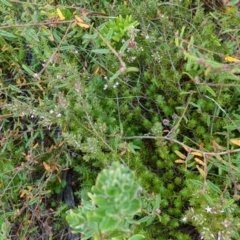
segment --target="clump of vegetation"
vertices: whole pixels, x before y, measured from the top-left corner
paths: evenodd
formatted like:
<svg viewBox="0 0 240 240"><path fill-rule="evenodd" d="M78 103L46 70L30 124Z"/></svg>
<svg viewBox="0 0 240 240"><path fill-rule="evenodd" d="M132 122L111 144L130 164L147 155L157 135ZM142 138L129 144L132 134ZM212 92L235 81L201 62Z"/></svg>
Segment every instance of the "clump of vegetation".
<svg viewBox="0 0 240 240"><path fill-rule="evenodd" d="M68 239L72 230L76 233L81 233L83 238L108 239L112 236L121 239L196 239L239 239L239 148L240 144L239 135L239 41L237 1L223 1L215 6L213 1L158 1L150 0L83 2L84 8L69 1L41 1L37 3L19 2L4 0L1 6L0 47L1 127L0 174L1 200L0 237L6 239L41 239ZM139 185L142 189L141 193L137 191Z"/></svg>

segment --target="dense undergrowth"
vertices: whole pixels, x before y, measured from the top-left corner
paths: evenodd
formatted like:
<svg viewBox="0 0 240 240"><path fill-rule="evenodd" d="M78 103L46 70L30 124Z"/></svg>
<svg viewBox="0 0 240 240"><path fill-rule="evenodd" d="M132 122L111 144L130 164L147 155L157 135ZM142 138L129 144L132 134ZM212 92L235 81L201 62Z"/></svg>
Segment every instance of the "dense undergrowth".
<svg viewBox="0 0 240 240"><path fill-rule="evenodd" d="M68 223L76 233L83 233L82 238L103 239L239 239L239 203L240 149L239 130L240 122L239 31L238 27L240 23L236 1L228 1L230 6L215 5L210 1L157 1L153 0L111 1L61 1L35 1L31 3L8 0L0 0L0 21L0 101L1 107L0 132L0 239L70 239ZM64 196L68 186L73 190L76 209L68 211L71 206ZM68 182L65 173L71 173L72 180Z"/></svg>

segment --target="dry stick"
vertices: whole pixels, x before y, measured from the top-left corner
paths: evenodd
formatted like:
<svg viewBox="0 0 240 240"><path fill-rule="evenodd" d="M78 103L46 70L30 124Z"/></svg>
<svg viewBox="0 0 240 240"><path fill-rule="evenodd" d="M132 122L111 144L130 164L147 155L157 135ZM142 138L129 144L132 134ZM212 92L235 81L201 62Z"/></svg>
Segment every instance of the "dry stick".
<svg viewBox="0 0 240 240"><path fill-rule="evenodd" d="M153 139L158 140L156 139L161 139L174 142L183 147L189 149L189 151L193 152L197 152L202 154L206 156L220 156L228 154L236 153L240 152L240 148L232 150L228 150L216 153L217 152L207 152L197 149L190 147L187 145L175 139L169 138L170 137L153 136L146 135L144 136L137 136L125 137L121 138L124 140L139 139Z"/></svg>
<svg viewBox="0 0 240 240"><path fill-rule="evenodd" d="M124 74L126 71L126 65L121 56L120 53L117 52L110 44L100 33L97 29L93 27L93 29L98 35L101 39L107 46L110 50L118 59L120 63L120 67L121 66L119 70L121 74Z"/></svg>
<svg viewBox="0 0 240 240"><path fill-rule="evenodd" d="M17 28L23 27L38 26L43 26L57 24L70 24L75 22L75 20L69 20L65 21L51 21L41 22L26 24L20 24L12 25L0 26L0 29Z"/></svg>
<svg viewBox="0 0 240 240"><path fill-rule="evenodd" d="M170 137L173 132L176 131L180 124L183 118L184 117L187 110L193 94L194 92L195 91L191 91L190 94L190 95L187 102L186 107L185 107L183 112L181 116L178 121L172 129L167 135L167 137Z"/></svg>
<svg viewBox="0 0 240 240"><path fill-rule="evenodd" d="M47 68L52 61L52 60L59 50L60 47L67 36L68 31L69 31L71 26L73 25L71 24L70 23L68 27L65 32L65 33L57 47L51 56L48 60L47 62L39 73L37 73L35 77L39 79L39 78Z"/></svg>

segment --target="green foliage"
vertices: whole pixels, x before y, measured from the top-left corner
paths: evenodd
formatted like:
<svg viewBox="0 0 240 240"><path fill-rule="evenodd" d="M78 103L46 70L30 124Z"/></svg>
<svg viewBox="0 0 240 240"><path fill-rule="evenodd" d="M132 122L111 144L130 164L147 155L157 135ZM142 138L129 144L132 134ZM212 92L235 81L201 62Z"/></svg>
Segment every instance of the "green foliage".
<svg viewBox="0 0 240 240"><path fill-rule="evenodd" d="M134 42L135 32L135 28L140 24L136 21L133 21L132 16L130 15L123 18L120 14L114 21L110 19L101 25L97 27L98 30L102 37L107 41L118 50L120 46L122 46L121 42L126 40L125 38L129 39ZM104 46L106 47L105 41L104 43L101 38L99 38L97 33L93 34L95 35L84 35L86 36L82 37L86 39L85 43L89 41L89 39L93 39L95 44L96 44L96 47Z"/></svg>
<svg viewBox="0 0 240 240"><path fill-rule="evenodd" d="M133 174L124 165L114 162L108 169L104 169L98 176L95 184L89 194L90 201L84 201L78 209L68 211L66 218L74 233L79 233L83 234L82 239L88 239L92 237L95 239L102 239L117 238L122 239L131 236L131 239L143 239L145 236L138 234L133 236L130 229L137 223L133 219L136 214L140 211L141 204L139 199L140 189L138 185L135 181Z"/></svg>
<svg viewBox="0 0 240 240"><path fill-rule="evenodd" d="M189 181L188 187L192 188L192 187L197 185L200 186L196 189L195 187L195 192L190 200L190 207L186 214L182 219L185 223L187 221L192 222L193 225L197 227L202 237L209 240L218 238L229 239L238 239L239 237L238 231L239 227L239 219L237 215L239 210L233 199L228 200L224 195L221 200L217 193L218 192L222 193L220 189L217 192L212 189L214 188L209 187L207 192L203 194L203 187L201 181L196 184L195 180L190 183Z"/></svg>
<svg viewBox="0 0 240 240"><path fill-rule="evenodd" d="M134 234L137 239L141 233L148 239L197 239L203 236L207 239L220 237L238 239L239 226L237 214L239 210L239 157L238 142L240 118L239 107L239 29L239 19L234 12L236 8L212 7L213 1L157 1L153 0L139 1L82 1L83 9L77 1L48 1L42 0L36 3L5 1L1 3L0 50L0 103L1 107L0 124L0 162L1 214L6 220L0 219L1 233L4 237L15 236L19 239L57 238L66 231L65 213L66 207L61 201L66 181L63 177L65 171L70 168L74 173L72 183L77 205L84 205L69 212L77 218L71 224L82 222L93 225L94 231L84 228L90 236L101 234L125 234L126 238ZM116 165L111 165L113 159L124 164L117 167L120 174L106 175ZM136 194L135 179L144 189L140 195ZM75 15L87 24L88 29L77 24ZM110 202L102 200L106 193ZM86 199L91 190L90 201ZM131 172L128 168L135 172L134 179ZM116 211L120 217L114 219Z"/></svg>

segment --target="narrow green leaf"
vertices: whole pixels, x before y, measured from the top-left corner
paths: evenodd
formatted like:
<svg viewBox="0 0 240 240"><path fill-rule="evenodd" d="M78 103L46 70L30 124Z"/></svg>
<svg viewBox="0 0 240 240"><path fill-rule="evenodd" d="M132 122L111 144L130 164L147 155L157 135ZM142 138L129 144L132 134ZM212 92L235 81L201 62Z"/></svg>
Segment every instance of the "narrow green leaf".
<svg viewBox="0 0 240 240"><path fill-rule="evenodd" d="M120 52L123 53L124 53L126 49L127 49L130 42L130 40L127 40L127 42L126 40L120 49Z"/></svg>
<svg viewBox="0 0 240 240"><path fill-rule="evenodd" d="M134 67L128 67L126 70L126 72L138 72L140 70L138 68Z"/></svg>
<svg viewBox="0 0 240 240"><path fill-rule="evenodd" d="M228 1L227 6L235 6L238 2L239 4L239 0L231 0L233 1Z"/></svg>
<svg viewBox="0 0 240 240"><path fill-rule="evenodd" d="M211 197L207 194L204 195L206 199L210 206L214 206L214 203Z"/></svg>
<svg viewBox="0 0 240 240"><path fill-rule="evenodd" d="M217 193L221 194L222 193L219 187L213 183L211 181L207 180L208 185L210 188L212 190Z"/></svg>
<svg viewBox="0 0 240 240"><path fill-rule="evenodd" d="M207 86L204 86L207 91L214 97L216 97L216 94L210 86L206 85Z"/></svg>
<svg viewBox="0 0 240 240"><path fill-rule="evenodd" d="M113 33L113 29L109 29L108 33L106 37L107 40L110 40L112 37Z"/></svg>
<svg viewBox="0 0 240 240"><path fill-rule="evenodd" d="M189 103L189 104L199 109L199 106L196 104L192 102Z"/></svg>
<svg viewBox="0 0 240 240"><path fill-rule="evenodd" d="M75 46L71 45L67 46L62 46L58 49L61 51L70 51L75 49Z"/></svg>
<svg viewBox="0 0 240 240"><path fill-rule="evenodd" d="M27 37L36 41L37 42L39 42L38 36L35 30L31 28L27 28L26 32L25 33L25 38L27 35Z"/></svg>
<svg viewBox="0 0 240 240"><path fill-rule="evenodd" d="M137 234L133 235L133 236L128 239L130 240L138 240L145 239L145 236L141 234Z"/></svg>
<svg viewBox="0 0 240 240"><path fill-rule="evenodd" d="M227 209L228 208L235 202L234 199L230 199L230 200L226 202L223 206L223 209Z"/></svg>
<svg viewBox="0 0 240 240"><path fill-rule="evenodd" d="M109 81L111 82L116 79L119 75L121 75L120 71L117 71L114 75L110 77Z"/></svg>
<svg viewBox="0 0 240 240"><path fill-rule="evenodd" d="M36 198L31 199L28 203L29 206L33 205L34 203L38 202L39 198L40 197L36 197Z"/></svg>
<svg viewBox="0 0 240 240"><path fill-rule="evenodd" d="M1 0L2 3L9 7L12 7L12 5L9 1L5 0Z"/></svg>
<svg viewBox="0 0 240 240"><path fill-rule="evenodd" d="M30 68L23 64L22 67L29 75L33 76L34 74L34 73Z"/></svg>
<svg viewBox="0 0 240 240"><path fill-rule="evenodd" d="M18 87L14 85L10 85L10 89L13 91L18 92L20 93L21 91Z"/></svg>
<svg viewBox="0 0 240 240"><path fill-rule="evenodd" d="M110 52L109 49L94 49L90 51L97 54L108 54Z"/></svg>
<svg viewBox="0 0 240 240"><path fill-rule="evenodd" d="M18 38L12 33L8 32L4 30L0 30L0 36L11 38Z"/></svg>
<svg viewBox="0 0 240 240"><path fill-rule="evenodd" d="M83 37L83 39L88 39L88 40L92 39L96 39L98 35L96 34L85 34Z"/></svg>
<svg viewBox="0 0 240 240"><path fill-rule="evenodd" d="M197 180L189 180L196 186L202 187L203 185L203 183L201 181Z"/></svg>

